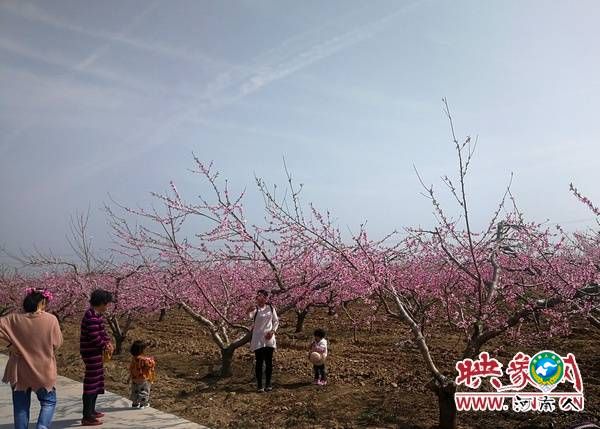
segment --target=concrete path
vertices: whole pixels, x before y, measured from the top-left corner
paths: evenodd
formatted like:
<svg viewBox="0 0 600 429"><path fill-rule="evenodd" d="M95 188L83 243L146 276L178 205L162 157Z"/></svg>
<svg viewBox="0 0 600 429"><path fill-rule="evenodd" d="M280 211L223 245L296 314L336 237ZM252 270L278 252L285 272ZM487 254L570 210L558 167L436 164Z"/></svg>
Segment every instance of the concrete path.
<svg viewBox="0 0 600 429"><path fill-rule="evenodd" d="M209 429L203 426L187 421L176 416L164 413L152 408L141 410L131 409L131 402L115 394L108 392L98 397L97 408L106 414L103 425L97 427L103 429L132 428L140 429L144 428L177 429ZM59 377L57 384L57 391L58 401L52 429L80 427L82 405L81 401L82 387L81 383L63 377ZM10 387L0 382L0 429L13 429L13 422L12 397ZM30 428L34 428L39 410L39 404L36 397L32 393L32 400ZM0 374L4 374L4 368L8 359L6 355L0 354Z"/></svg>

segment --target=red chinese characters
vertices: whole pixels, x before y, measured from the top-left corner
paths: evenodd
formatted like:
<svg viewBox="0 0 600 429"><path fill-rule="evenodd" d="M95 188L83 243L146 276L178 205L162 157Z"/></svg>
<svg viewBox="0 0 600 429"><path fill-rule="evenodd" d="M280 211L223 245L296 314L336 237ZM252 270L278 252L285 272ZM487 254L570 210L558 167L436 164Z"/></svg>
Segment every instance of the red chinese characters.
<svg viewBox="0 0 600 429"><path fill-rule="evenodd" d="M481 385L481 378L486 377L501 377L503 374L502 369L502 365L498 360L491 358L487 352L480 352L478 360L465 359L456 364L456 368L459 374L455 381L458 385L463 384L469 388L476 389Z"/></svg>

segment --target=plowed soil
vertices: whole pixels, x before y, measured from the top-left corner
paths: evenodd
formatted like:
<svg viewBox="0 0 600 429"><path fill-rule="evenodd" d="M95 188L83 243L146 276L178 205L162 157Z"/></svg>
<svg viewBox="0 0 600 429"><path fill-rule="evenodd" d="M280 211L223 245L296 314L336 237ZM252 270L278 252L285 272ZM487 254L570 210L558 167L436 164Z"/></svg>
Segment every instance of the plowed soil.
<svg viewBox="0 0 600 429"><path fill-rule="evenodd" d="M234 377L221 380L214 376L219 367L219 356L217 348L195 322L181 312L173 309L161 323L156 316L143 317L129 334L129 339L145 339L153 344L147 353L156 357L158 364L158 376L151 395L152 406L213 428L437 428L437 399L425 386L429 379L424 369L420 355L410 341L406 328L394 322L377 322L372 328L358 331L355 342L351 323L341 316L329 316L325 312L315 311L307 318L304 333L294 334L294 314L282 318L274 367L274 390L269 393L256 393L253 377L253 356L247 347L237 350L234 360ZM576 422L597 421L600 413L600 333L582 321L574 324L573 334L565 338L543 338L528 347L520 347L507 339L485 347L505 365L519 349L531 355L548 348L562 355L574 352L582 373L586 398L585 411L580 413L520 414L512 412L459 412L459 428L565 428ZM326 387L312 386L312 367L306 357L313 329L318 326L327 329L330 351L328 362L329 383ZM457 334L442 335L449 330L441 326L429 329L429 343L437 365L447 371L452 371L462 351L463 341ZM64 324L65 345L58 353L59 373L77 380L82 380L83 368L78 351L78 321L71 321ZM124 353L107 363L107 388L128 397L129 387L127 383L129 355L127 343Z"/></svg>

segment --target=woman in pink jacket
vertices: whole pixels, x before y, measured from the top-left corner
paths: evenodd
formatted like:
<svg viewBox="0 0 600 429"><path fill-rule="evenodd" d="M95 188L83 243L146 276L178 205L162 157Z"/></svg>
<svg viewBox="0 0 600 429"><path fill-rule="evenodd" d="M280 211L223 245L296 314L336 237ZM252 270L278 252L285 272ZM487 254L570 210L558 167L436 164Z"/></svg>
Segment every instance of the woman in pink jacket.
<svg viewBox="0 0 600 429"><path fill-rule="evenodd" d="M16 313L0 318L0 340L8 341L10 354L2 382L10 383L13 393L14 427L18 429L27 429L29 424L31 397L31 393L35 392L41 406L36 429L46 429L50 428L56 404L56 390L57 370L54 350L62 345L63 339L58 321L55 316L45 312L46 306L52 296L48 291L35 289L28 289L23 304L24 313Z"/></svg>

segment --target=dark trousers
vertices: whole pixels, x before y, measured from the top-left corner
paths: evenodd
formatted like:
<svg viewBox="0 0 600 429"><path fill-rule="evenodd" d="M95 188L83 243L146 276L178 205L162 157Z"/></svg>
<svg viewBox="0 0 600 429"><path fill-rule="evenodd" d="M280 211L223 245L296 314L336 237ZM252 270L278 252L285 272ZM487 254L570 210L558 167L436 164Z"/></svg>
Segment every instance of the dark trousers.
<svg viewBox="0 0 600 429"><path fill-rule="evenodd" d="M262 388L263 363L265 367L265 376L266 386L271 386L272 370L273 366L272 363L274 348L270 347L263 347L255 350L256 364L255 369L257 384L259 388Z"/></svg>
<svg viewBox="0 0 600 429"><path fill-rule="evenodd" d="M83 415L84 419L89 419L94 418L94 413L96 412L95 408L96 406L97 394L83 394Z"/></svg>
<svg viewBox="0 0 600 429"><path fill-rule="evenodd" d="M319 366L315 365L313 366L314 370L314 376L315 380L326 380L326 371L325 366L324 364Z"/></svg>

